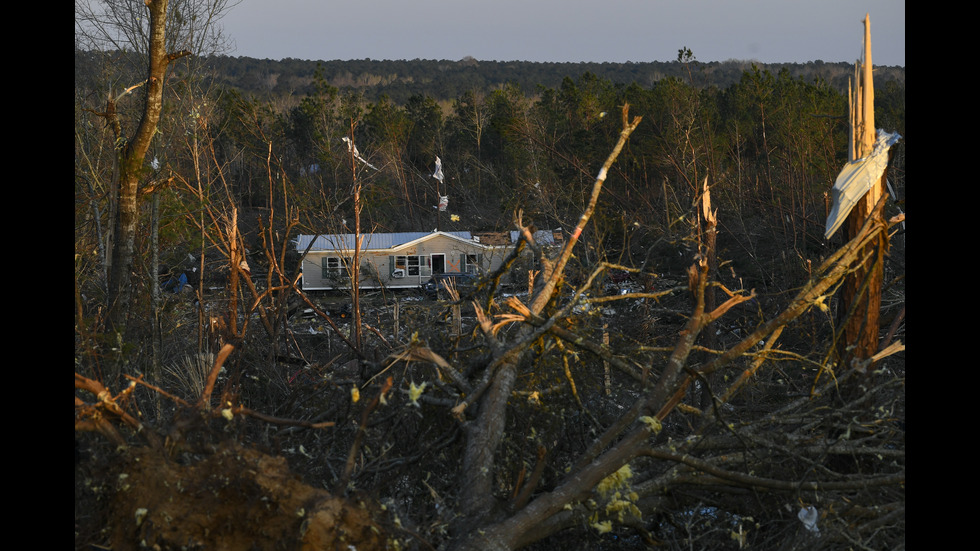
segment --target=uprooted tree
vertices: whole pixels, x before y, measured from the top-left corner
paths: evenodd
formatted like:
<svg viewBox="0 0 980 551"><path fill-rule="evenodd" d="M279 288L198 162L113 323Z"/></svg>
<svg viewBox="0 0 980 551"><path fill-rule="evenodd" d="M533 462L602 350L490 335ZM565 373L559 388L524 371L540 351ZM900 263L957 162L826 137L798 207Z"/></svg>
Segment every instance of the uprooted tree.
<svg viewBox="0 0 980 551"><path fill-rule="evenodd" d="M75 431L94 431L130 451L107 451L86 439L83 454L120 454L93 493L101 495L108 533L101 536L121 550L141 542L176 545L175 533L205 546L225 541L231 549L257 526L269 528L252 546L327 548L342 540L361 549L389 547L507 550L573 541L591 548L632 548L660 544L678 548L890 546L904 540L904 364L888 364L888 347L871 362L836 365L832 307L844 277L862 261L861 251L890 228L872 221L810 273L791 298L769 300L711 277L718 214L705 181L688 215L694 251L685 279L602 296L596 283L614 265L603 263L587 274L573 274L572 260L616 161L640 121L623 108L621 135L596 176L578 222L558 252L535 242L533 227L518 214L514 220L523 237L500 273L489 274L469 296L450 295L476 317L471 332L456 336L441 330L442 307L403 309L401 324L410 328L387 339L365 316L365 341L357 347L301 289L280 248L288 239L269 226L262 232L270 271L265 290L240 269L241 242L233 203L200 227L226 253L230 272L219 351L207 359L197 391L186 399L133 373L129 388L115 391L76 371ZM287 377L267 350L272 339L314 357L289 327L287 294L308 305L348 349ZM504 296L499 283L526 249L536 259L527 295ZM701 338L707 327L727 333L708 349ZM210 510L207 530L189 531L203 522L199 508ZM286 472L284 456L306 484L299 483ZM142 412L155 402L159 413L151 421ZM183 515L165 504L182 497ZM720 302L707 299L711 291L725 296ZM157 470L139 467L158 460Z"/></svg>

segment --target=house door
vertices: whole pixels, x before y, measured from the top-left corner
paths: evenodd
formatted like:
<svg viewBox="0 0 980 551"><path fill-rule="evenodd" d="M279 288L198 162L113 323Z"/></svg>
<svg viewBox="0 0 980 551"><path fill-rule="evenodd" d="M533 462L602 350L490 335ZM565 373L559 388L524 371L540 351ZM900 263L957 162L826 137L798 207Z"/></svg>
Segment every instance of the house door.
<svg viewBox="0 0 980 551"><path fill-rule="evenodd" d="M431 254L432 270L433 274L441 273L445 273L445 254L441 253Z"/></svg>

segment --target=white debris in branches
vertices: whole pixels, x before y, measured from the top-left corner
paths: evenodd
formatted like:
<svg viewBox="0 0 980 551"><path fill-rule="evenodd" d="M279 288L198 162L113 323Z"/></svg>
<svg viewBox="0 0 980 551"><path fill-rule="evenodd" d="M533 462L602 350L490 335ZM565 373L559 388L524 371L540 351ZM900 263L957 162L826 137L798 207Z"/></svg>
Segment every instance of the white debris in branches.
<svg viewBox="0 0 980 551"><path fill-rule="evenodd" d="M857 203L880 179L888 164L888 150L902 137L896 133L889 133L879 128L876 141L871 155L847 163L838 176L831 191L833 204L826 223L825 239L829 239L845 221L849 213Z"/></svg>
<svg viewBox="0 0 980 551"><path fill-rule="evenodd" d="M816 535L820 533L817 523L819 518L819 514L817 510L814 506L811 505L801 508L798 514L798 517L806 529Z"/></svg>
<svg viewBox="0 0 980 551"><path fill-rule="evenodd" d="M437 155L435 162L435 170L432 177L436 179L441 183L445 182L444 181L444 176L443 172L441 159Z"/></svg>
<svg viewBox="0 0 980 551"><path fill-rule="evenodd" d="M361 156L356 147L356 146L349 137L345 136L341 139L347 144L348 150L354 157L368 167L374 170L378 170L378 169Z"/></svg>

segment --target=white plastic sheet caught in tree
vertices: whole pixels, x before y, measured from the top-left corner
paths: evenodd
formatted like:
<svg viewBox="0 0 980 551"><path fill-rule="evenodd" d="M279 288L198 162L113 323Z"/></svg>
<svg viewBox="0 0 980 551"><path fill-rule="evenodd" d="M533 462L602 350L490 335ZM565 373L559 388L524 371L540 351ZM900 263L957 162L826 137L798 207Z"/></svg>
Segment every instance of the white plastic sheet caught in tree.
<svg viewBox="0 0 980 551"><path fill-rule="evenodd" d="M349 152L351 152L354 157L360 161L365 165L370 168L377 171L378 169L361 156L358 150L349 137L345 136L341 138L347 145Z"/></svg>
<svg viewBox="0 0 980 551"><path fill-rule="evenodd" d="M443 172L441 159L437 155L435 162L436 167L434 172L432 176L436 179L441 183L445 182L444 181L444 176Z"/></svg>
<svg viewBox="0 0 980 551"><path fill-rule="evenodd" d="M861 198L879 181L887 166L888 160L888 150L902 137L897 133L889 133L879 128L876 141L871 155L847 163L838 176L831 191L833 204L826 223L825 239L829 239L845 221L849 213Z"/></svg>

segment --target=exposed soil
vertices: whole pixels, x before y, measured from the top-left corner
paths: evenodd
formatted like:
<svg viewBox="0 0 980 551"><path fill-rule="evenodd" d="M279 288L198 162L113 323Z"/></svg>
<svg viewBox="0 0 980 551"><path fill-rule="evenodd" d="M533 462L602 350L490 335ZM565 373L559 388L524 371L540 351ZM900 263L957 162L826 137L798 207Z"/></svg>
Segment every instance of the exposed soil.
<svg viewBox="0 0 980 551"><path fill-rule="evenodd" d="M400 546L377 521L386 517L382 510L365 499L336 497L323 490L308 486L291 473L284 458L270 456L238 445L226 444L205 457L181 463L171 460L148 448L132 448L117 452L106 471L92 477L76 462L76 548L88 548L97 543L122 551L140 549L176 549L228 551L261 549L366 551L393 548ZM80 515L79 507L90 508ZM101 524L101 533L94 525Z"/></svg>

